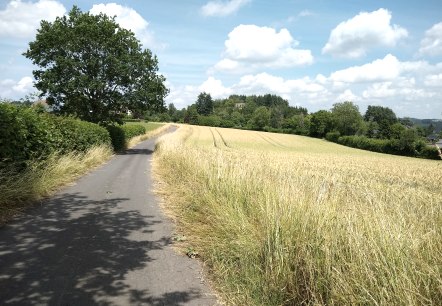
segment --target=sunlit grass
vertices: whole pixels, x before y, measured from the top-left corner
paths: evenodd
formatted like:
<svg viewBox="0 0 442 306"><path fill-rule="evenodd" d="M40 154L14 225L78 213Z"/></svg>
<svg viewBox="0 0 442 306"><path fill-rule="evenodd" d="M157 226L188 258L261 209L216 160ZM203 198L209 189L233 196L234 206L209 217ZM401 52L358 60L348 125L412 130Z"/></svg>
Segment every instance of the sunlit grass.
<svg viewBox="0 0 442 306"><path fill-rule="evenodd" d="M25 170L18 173L11 169L6 169L0 170L0 223L4 223L20 212L31 203L50 195L61 186L70 183L93 168L108 160L113 154L111 148L104 146L96 146L84 153L71 153L63 155L54 154L44 160L28 162L28 166Z"/></svg>
<svg viewBox="0 0 442 306"><path fill-rule="evenodd" d="M160 190L166 201L166 206L177 218L180 228L189 239L189 243L211 267L212 278L230 304L241 305L323 305L327 304L348 305L438 305L442 299L442 203L441 162L380 154L345 147L308 137L204 127L182 126L178 132L161 138L155 158L155 168L160 180Z"/></svg>
<svg viewBox="0 0 442 306"><path fill-rule="evenodd" d="M128 149L136 145L141 142L153 137L157 136L166 131L170 126L170 124L158 123L149 123L142 122L140 123L134 123L137 124L141 124L145 126L146 128L146 133L142 135L137 136L130 139L127 145ZM129 122L125 124L133 124Z"/></svg>
<svg viewBox="0 0 442 306"><path fill-rule="evenodd" d="M111 149L105 146L99 146L91 149L84 153L75 152L63 155L53 154L48 159L31 161L26 169L18 173L11 169L6 169L0 170L0 224L6 222L22 211L31 204L39 200L52 194L61 187L72 182L95 167L107 161L112 157L113 153ZM170 125L158 123L143 123L146 127L146 133L142 135L130 139L128 146L131 147L145 140L158 135L165 131Z"/></svg>
<svg viewBox="0 0 442 306"><path fill-rule="evenodd" d="M141 121L139 122L127 122L124 124L129 125L142 125L146 128L146 132L149 132L159 128L165 125L165 123L155 122L149 122Z"/></svg>

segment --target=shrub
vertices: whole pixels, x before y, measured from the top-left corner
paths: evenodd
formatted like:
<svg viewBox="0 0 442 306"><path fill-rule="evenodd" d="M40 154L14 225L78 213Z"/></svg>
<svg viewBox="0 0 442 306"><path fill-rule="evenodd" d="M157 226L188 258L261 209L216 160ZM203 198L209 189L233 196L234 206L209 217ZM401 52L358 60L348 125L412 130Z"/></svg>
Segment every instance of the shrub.
<svg viewBox="0 0 442 306"><path fill-rule="evenodd" d="M198 117L198 125L216 127L221 125L221 118L218 116L214 115L206 116L201 115L199 116Z"/></svg>
<svg viewBox="0 0 442 306"><path fill-rule="evenodd" d="M64 117L58 117L54 115L45 113L38 113L35 109L31 108L18 107L10 104L0 103L0 128L2 132L0 136L0 161L4 163L21 162L39 158L45 158L52 153L57 152L63 154L74 151L85 151L94 146L103 144L110 145L110 140L108 132L104 128L92 123L82 121L77 119Z"/></svg>
<svg viewBox="0 0 442 306"><path fill-rule="evenodd" d="M110 145L111 143L108 131L104 128L96 124L72 118L58 117L53 116L53 120L55 124L55 131L60 137L56 142L57 150L64 154L73 151L85 152L93 146L102 145Z"/></svg>
<svg viewBox="0 0 442 306"><path fill-rule="evenodd" d="M411 156L432 159L440 159L438 148L429 146L424 143L419 139L414 142L406 142L405 145L403 139L378 139L368 138L364 136L343 136L338 138L338 143L346 146L375 152L407 156Z"/></svg>
<svg viewBox="0 0 442 306"><path fill-rule="evenodd" d="M108 131L110 135L113 148L116 152L124 150L127 146L127 142L132 138L139 135L145 134L146 130L144 126L136 124L130 124L132 125L115 126L111 126L107 127Z"/></svg>
<svg viewBox="0 0 442 306"><path fill-rule="evenodd" d="M0 160L4 162L17 161L21 161L42 156L47 155L53 150L50 138L50 123L46 117L40 116L31 108L23 108L8 104L1 103L0 106L0 128L2 132L0 136Z"/></svg>
<svg viewBox="0 0 442 306"><path fill-rule="evenodd" d="M325 136L326 140L333 142L338 142L339 136L340 138L340 133L338 131L334 131L332 132L328 132Z"/></svg>
<svg viewBox="0 0 442 306"><path fill-rule="evenodd" d="M418 156L423 158L440 160L441 158L438 148L434 146L429 146L427 145L421 149Z"/></svg>

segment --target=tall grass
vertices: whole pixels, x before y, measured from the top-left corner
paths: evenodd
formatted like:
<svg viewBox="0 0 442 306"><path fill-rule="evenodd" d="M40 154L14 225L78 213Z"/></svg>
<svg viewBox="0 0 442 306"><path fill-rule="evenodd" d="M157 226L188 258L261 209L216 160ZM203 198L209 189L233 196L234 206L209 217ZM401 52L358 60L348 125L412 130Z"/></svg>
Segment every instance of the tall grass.
<svg viewBox="0 0 442 306"><path fill-rule="evenodd" d="M150 123L142 123L142 125L146 127L146 133L142 135L137 136L130 139L127 145L128 148L130 148L141 142L159 135L166 131L172 125L168 124L156 123L152 123L148 122Z"/></svg>
<svg viewBox="0 0 442 306"><path fill-rule="evenodd" d="M31 203L49 195L61 186L68 184L94 167L99 165L108 160L113 154L112 150L107 146L96 146L82 153L74 152L62 155L54 154L43 160L36 160L28 162L28 166L25 170L18 173L13 169L0 169L0 224L9 220Z"/></svg>
<svg viewBox="0 0 442 306"><path fill-rule="evenodd" d="M155 158L155 170L160 181L159 192L164 195L167 207L177 218L180 228L189 238L189 242L209 265L215 283L231 305L439 305L442 300L442 185L440 179L442 162L385 155L357 150L306 137L211 128L182 126L177 133L165 136L160 140Z"/></svg>

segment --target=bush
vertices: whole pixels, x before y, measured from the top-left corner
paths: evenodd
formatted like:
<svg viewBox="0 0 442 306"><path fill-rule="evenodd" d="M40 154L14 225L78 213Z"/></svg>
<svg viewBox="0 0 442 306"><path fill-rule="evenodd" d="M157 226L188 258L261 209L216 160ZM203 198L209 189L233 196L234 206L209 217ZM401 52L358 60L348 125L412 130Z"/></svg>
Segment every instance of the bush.
<svg viewBox="0 0 442 306"><path fill-rule="evenodd" d="M441 158L438 147L433 146L429 146L427 145L421 149L419 153L419 157L430 159L433 159L440 160Z"/></svg>
<svg viewBox="0 0 442 306"><path fill-rule="evenodd" d="M383 153L406 156L411 156L432 159L440 159L438 148L429 146L424 143L419 139L412 143L406 142L404 146L404 141L400 139L378 139L368 138L364 136L343 136L338 138L338 143L347 146L360 149Z"/></svg>
<svg viewBox="0 0 442 306"><path fill-rule="evenodd" d="M0 161L4 163L23 162L33 159L41 158L44 159L52 153L57 152L63 154L74 151L85 151L94 146L105 144L110 145L110 138L106 129L96 124L86 122L76 119L64 117L58 117L54 115L45 113L38 113L35 109L31 108L18 107L10 104L0 103L0 128L2 132L0 136Z"/></svg>
<svg viewBox="0 0 442 306"><path fill-rule="evenodd" d="M217 127L221 125L221 119L220 117L215 115L207 116L200 115L199 117L198 115L198 125L204 126L208 126Z"/></svg>
<svg viewBox="0 0 442 306"><path fill-rule="evenodd" d="M146 128L142 125L133 124L129 125L117 126L112 126L106 127L110 135L112 144L114 151L118 152L124 150L127 146L127 142L132 138L136 136L142 135L146 133Z"/></svg>
<svg viewBox="0 0 442 306"><path fill-rule="evenodd" d="M55 130L54 137L57 133L59 137L56 142L57 151L63 154L74 151L85 152L93 146L104 144L105 145L111 145L111 140L108 131L104 128L96 124L72 118L59 117L51 116L55 124Z"/></svg>
<svg viewBox="0 0 442 306"><path fill-rule="evenodd" d="M326 140L337 143L340 136L340 132L336 131L332 131L334 132L328 132L325 136Z"/></svg>
<svg viewBox="0 0 442 306"><path fill-rule="evenodd" d="M0 161L5 162L11 162L22 161L49 155L54 150L53 143L50 138L51 123L46 116L41 116L32 109L19 107L10 104L0 103L0 129L2 132L0 136Z"/></svg>

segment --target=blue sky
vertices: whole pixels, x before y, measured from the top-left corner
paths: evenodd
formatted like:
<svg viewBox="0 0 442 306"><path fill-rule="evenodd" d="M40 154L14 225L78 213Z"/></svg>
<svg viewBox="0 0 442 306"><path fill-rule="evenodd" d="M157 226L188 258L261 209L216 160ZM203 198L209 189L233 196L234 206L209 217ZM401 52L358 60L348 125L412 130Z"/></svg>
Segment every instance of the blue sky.
<svg viewBox="0 0 442 306"><path fill-rule="evenodd" d="M271 93L283 96L292 105L305 106L311 113L320 109L330 109L334 103L349 100L357 104L363 113L369 104L391 107L399 116L442 119L442 1L370 1L358 0L336 1L327 0L309 1L283 0L274 1L254 0L186 1L180 0L158 1L57 1L53 0L23 1L0 0L0 97L16 99L34 91L32 75L33 65L20 54L26 50L28 42L33 40L41 19L53 20L77 5L84 11L114 15L121 26L131 29L144 46L151 49L159 58L160 70L166 77L170 92L166 102L181 108L193 103L201 91L209 92L215 98L223 98L233 94L260 94Z"/></svg>

